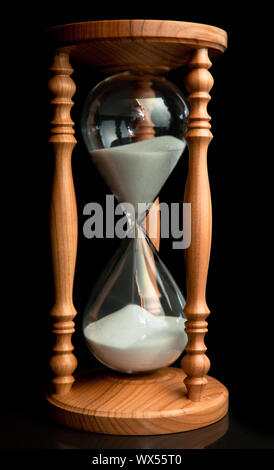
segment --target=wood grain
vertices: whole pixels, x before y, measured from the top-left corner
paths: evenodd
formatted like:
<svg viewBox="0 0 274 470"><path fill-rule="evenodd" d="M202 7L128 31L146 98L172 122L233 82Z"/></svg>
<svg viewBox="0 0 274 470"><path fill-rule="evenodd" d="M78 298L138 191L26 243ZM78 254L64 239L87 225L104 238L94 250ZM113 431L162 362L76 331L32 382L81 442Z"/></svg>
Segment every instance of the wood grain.
<svg viewBox="0 0 274 470"><path fill-rule="evenodd" d="M53 46L61 48L70 53L72 61L81 62L108 73L113 73L124 70L139 70L158 73L165 73L172 69L186 65L194 50L203 47L207 47L212 58L224 52L227 46L227 35L225 31L214 26L188 22L157 20L108 20L106 21L94 21L61 25L48 29L46 33Z"/></svg>
<svg viewBox="0 0 274 470"><path fill-rule="evenodd" d="M165 434L190 430L205 426L217 421L226 415L228 407L228 393L226 388L215 379L208 377L208 381L205 391L205 399L197 404L187 398L184 382L185 374L182 369L172 368L164 368L156 372L141 376L127 376L104 369L96 371L88 371L78 375L75 384L69 393L63 396L49 394L48 399L51 405L51 412L54 418L61 423L76 429L106 434L123 435L142 435Z"/></svg>
<svg viewBox="0 0 274 470"><path fill-rule="evenodd" d="M133 142L137 142L151 139L155 137L155 131L153 122L151 116L153 105L152 99L156 97L155 92L152 87L152 81L140 74L140 79L135 81L135 85L131 97L136 101L135 114L137 116L134 128L134 135L132 139ZM143 223L145 231L157 251L159 251L160 241L160 222L159 199L158 197L151 207ZM147 292L147 299L143 298L151 313L159 313L160 306L159 302L152 301L148 299L155 299L155 293L159 299L161 295L157 285L156 274L156 267L153 254L148 245L147 244L146 249L147 256L146 260L147 264L147 271L150 277L150 280L153 287L153 292ZM139 98L145 99L140 103Z"/></svg>
<svg viewBox="0 0 274 470"><path fill-rule="evenodd" d="M227 33L216 27L191 23L155 20L106 20L58 26L47 31L53 47L57 48L52 70L55 74L49 85L54 97L52 101L54 113L51 141L55 154L56 166L54 180L51 213L51 228L55 290L55 304L51 312L56 340L50 365L54 374L53 385L47 395L55 419L70 427L99 433L129 435L164 434L196 429L218 421L226 414L228 406L228 391L220 382L208 376L209 361L205 354L204 336L207 330L206 319L209 313L205 297L205 292L211 240L211 206L206 157L211 135L208 115L206 109L213 80L208 70L211 65L210 60L224 52L227 46ZM128 70L157 73L163 73L188 64L190 69L186 81L191 109L186 137L189 149L189 171L184 200L192 204L192 243L186 254L187 286L187 302L186 307L188 343L187 352L182 362L182 369L167 368L145 376L124 376L108 371L79 374L72 388L77 361L72 352L71 335L75 329L73 319L76 313L72 299L72 293L77 241L77 215L71 167L71 154L76 143L70 112L75 85L70 76L72 72L70 62L87 64L92 68L111 73Z"/></svg>
<svg viewBox="0 0 274 470"><path fill-rule="evenodd" d="M161 250L160 249L161 225L160 227L161 222L160 215L160 208L159 206L160 202L159 197L158 197L150 209L148 214L145 220L145 227L147 235L157 251Z"/></svg>
<svg viewBox="0 0 274 470"><path fill-rule="evenodd" d="M229 427L229 416L227 413L222 419L211 425L190 431L186 432L180 432L169 434L142 436L109 435L84 432L72 430L61 426L54 426L51 433L55 448L62 449L154 449L202 449L212 444L225 435Z"/></svg>
<svg viewBox="0 0 274 470"><path fill-rule="evenodd" d="M190 112L188 118L188 129L185 136L189 150L189 166L184 199L184 203L191 203L191 243L189 248L185 250L185 260L187 283L187 300L184 312L188 320L186 324L186 332L188 336L188 343L186 349L187 354L183 357L182 366L187 375L185 382L188 392L188 397L194 401L202 401L207 381L206 375L211 363L205 354L206 348L204 341L204 337L207 330L207 324L206 319L209 314L205 296L210 251L212 219L211 200L207 166L207 149L212 137L210 130L210 117L207 112L207 105L210 99L209 92L213 85L213 78L208 70L211 65L206 48L196 50L189 63L190 71L187 76L185 85L189 93L188 98L190 105Z"/></svg>
<svg viewBox="0 0 274 470"><path fill-rule="evenodd" d="M51 103L54 109L54 114L51 124L51 136L49 140L53 148L55 159L55 167L52 191L51 212L51 235L52 257L55 293L55 303L50 313L53 320L53 333L55 337L54 353L50 361L50 367L53 373L52 384L56 394L65 394L69 391L74 380L73 373L77 365L76 357L72 354L73 348L71 341L71 336L74 331L74 324L73 319L76 314L72 298L74 274L77 245L77 212L71 166L71 158L73 149L76 143L70 112L73 102L71 98L75 94L76 87L70 76L73 71L70 65L68 54L61 52L56 52L51 70L54 74L48 85L53 97Z"/></svg>
<svg viewBox="0 0 274 470"><path fill-rule="evenodd" d="M140 75L140 79L134 81L134 89L132 92L132 97L135 101L136 104L135 109L136 120L134 130L134 135L132 139L133 142L136 142L149 139L154 138L155 134L154 125L151 119L151 111L152 113L153 101L151 104L151 99L155 98L155 93L152 87L152 81ZM145 99L145 103L141 103L138 98Z"/></svg>
<svg viewBox="0 0 274 470"><path fill-rule="evenodd" d="M132 98L136 100L136 113L137 117L134 130L134 135L131 141L136 142L149 139L154 138L155 134L154 125L151 119L151 114L152 110L148 103L150 98L155 98L155 93L152 87L152 82L144 77L140 76L140 80L136 80L134 89L132 93ZM160 239L160 219L159 202L159 198L157 198L149 211L149 213L144 221L143 226L147 234L157 251L159 251ZM141 97L146 99L146 106L141 104L138 99Z"/></svg>

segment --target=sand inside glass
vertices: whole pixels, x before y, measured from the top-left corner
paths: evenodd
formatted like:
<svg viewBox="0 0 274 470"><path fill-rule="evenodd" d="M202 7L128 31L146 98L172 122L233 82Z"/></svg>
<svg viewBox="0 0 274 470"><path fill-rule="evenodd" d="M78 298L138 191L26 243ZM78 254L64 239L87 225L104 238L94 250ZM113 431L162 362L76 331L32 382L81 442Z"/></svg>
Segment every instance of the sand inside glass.
<svg viewBox="0 0 274 470"><path fill-rule="evenodd" d="M119 146L91 151L93 160L112 192L117 198L119 202L127 202L132 203L136 212L139 203L152 203L177 163L186 145L185 141L171 136L162 136L151 139Z"/></svg>
<svg viewBox="0 0 274 470"><path fill-rule="evenodd" d="M185 332L185 318L166 316L156 316L139 306L134 304L129 304L123 308L88 325L84 330L84 335L91 350L96 357L106 365L121 372L132 373L144 372L167 366L174 362L180 355L186 346L187 340L187 336Z"/></svg>
<svg viewBox="0 0 274 470"><path fill-rule="evenodd" d="M157 315L140 306L130 302L122 309L112 312L100 319L91 323L84 328L84 335L93 354L103 363L113 369L128 373L135 373L149 371L170 365L178 358L186 346L187 338L184 325L185 319L181 317L166 316L164 311L159 310ZM152 203L177 163L185 147L185 141L171 136L161 136L151 139L115 147L95 150L91 152L93 160L112 192L121 203L127 202L132 204L137 215L138 203ZM139 270L141 261L137 259ZM147 278L143 278L143 284L147 282Z"/></svg>

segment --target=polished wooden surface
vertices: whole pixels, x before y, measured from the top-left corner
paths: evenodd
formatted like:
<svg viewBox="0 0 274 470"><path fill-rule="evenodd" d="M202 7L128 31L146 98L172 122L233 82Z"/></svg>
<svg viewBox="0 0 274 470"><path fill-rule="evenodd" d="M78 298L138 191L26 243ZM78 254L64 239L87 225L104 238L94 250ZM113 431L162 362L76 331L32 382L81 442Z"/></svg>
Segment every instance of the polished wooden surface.
<svg viewBox="0 0 274 470"><path fill-rule="evenodd" d="M155 134L154 125L151 119L151 114L153 106L153 102L152 99L155 98L155 92L152 87L152 81L146 78L141 75L139 80L135 80L135 85L131 95L132 99L134 99L136 104L135 109L132 111L135 112L136 119L132 141L135 142L146 140L154 138ZM146 100L142 104L139 100L140 96L141 98Z"/></svg>
<svg viewBox="0 0 274 470"><path fill-rule="evenodd" d="M73 149L76 143L70 112L73 103L72 98L76 89L74 81L70 77L73 71L69 61L68 53L56 52L51 69L53 75L48 84L50 92L53 96L51 103L54 109L54 114L51 123L51 136L49 140L55 155L55 168L53 180L50 223L51 229L51 240L55 295L55 303L50 313L53 320L53 332L55 336L55 344L53 348L53 355L50 361L50 367L53 373L52 381L56 394L63 394L69 391L74 380L73 373L77 365L77 360L73 353L73 347L71 341L71 336L74 331L74 324L73 319L76 313L72 298L74 274L77 246L77 212L71 166L71 158Z"/></svg>
<svg viewBox="0 0 274 470"><path fill-rule="evenodd" d="M110 73L131 69L136 70L140 69L160 73L186 65L193 51L198 48L207 47L212 58L224 52L227 46L227 35L225 31L214 26L188 22L157 20L108 20L106 21L93 21L56 26L47 30L48 37L54 46L70 52L71 60L88 64L92 67Z"/></svg>
<svg viewBox="0 0 274 470"><path fill-rule="evenodd" d="M148 214L145 220L145 224L146 232L147 233L150 240L158 252L160 249L160 233L161 225L160 227L161 222L160 215L160 210L159 206L160 202L159 196L150 209Z"/></svg>
<svg viewBox="0 0 274 470"><path fill-rule="evenodd" d="M184 203L191 203L191 243L189 248L185 250L185 258L187 289L187 300L184 312L188 320L186 324L186 332L188 336L188 342L185 355L182 361L182 367L188 376L185 381L189 398L194 401L202 401L207 381L207 373L211 363L205 354L206 348L204 341L204 337L207 330L207 324L206 319L209 313L205 295L211 243L212 217L210 189L209 184L207 166L207 149L212 137L210 130L210 117L207 112L207 105L210 99L209 92L213 85L213 78L208 70L211 66L207 49L203 48L195 51L188 65L190 69L185 82L186 87L189 92L188 98L190 105L190 112L188 118L188 129L185 136L189 149L189 166L184 199Z"/></svg>
<svg viewBox="0 0 274 470"><path fill-rule="evenodd" d="M136 435L173 433L202 427L217 421L226 414L228 406L228 391L220 382L207 375L210 363L205 353L204 336L207 330L206 319L209 313L205 297L205 292L211 240L211 206L206 157L208 145L211 139L209 119L206 109L213 80L208 70L211 65L210 59L226 49L226 33L218 28L190 23L142 20L113 21L84 23L53 28L48 33L57 49L52 69L55 73L55 80L51 86L54 96L55 113L51 139L56 157L56 168L53 192L52 224L53 257L56 297L56 302L52 311L56 341L51 366L54 373L53 388L47 397L55 417L58 421L71 427L100 433ZM72 352L71 335L74 330L73 318L76 313L72 301L72 292L77 240L77 217L71 167L71 154L75 144L70 113L75 86L70 77L72 70L69 61L69 55L72 61L84 62L98 69L112 72L131 69L154 72L164 72L188 64L190 70L186 80L190 105L189 125L186 137L189 149L189 171L184 200L192 204L192 242L186 253L187 289L187 303L185 310L188 320L186 327L188 336L187 352L182 362L182 369L167 368L146 376L132 377L118 376L111 372L100 374L94 372L78 376L76 383L71 387L74 380L73 375L77 362Z"/></svg>
<svg viewBox="0 0 274 470"><path fill-rule="evenodd" d="M137 118L134 130L134 135L131 141L136 142L154 138L155 134L154 125L151 119L151 112L152 110L149 105L151 98L155 98L155 92L151 86L152 82L148 79L141 76L139 80L135 82L136 84L131 97L136 100L136 114ZM144 221L143 225L148 236L156 249L159 251L160 241L160 219L159 202L159 198L157 198L149 211L148 215ZM138 99L139 97L146 98L146 106L141 104ZM156 291L158 291L157 287L154 282ZM154 260L151 261L154 265Z"/></svg>
<svg viewBox="0 0 274 470"><path fill-rule="evenodd" d="M214 378L208 376L208 382L205 388L204 400L194 403L187 398L184 382L185 374L182 369L174 368L164 368L151 374L136 376L128 376L105 369L94 371L89 371L79 374L74 385L69 393L65 395L47 394L53 416L57 421L72 428L106 434L123 435L141 435L166 434L195 429L214 423L226 415L228 408L228 393L226 388Z"/></svg>
<svg viewBox="0 0 274 470"><path fill-rule="evenodd" d="M201 428L186 432L179 432L170 434L150 435L138 436L112 435L84 432L62 426L55 425L50 434L54 442L55 448L62 449L143 449L203 449L213 444L226 435L229 428L229 414L226 414L222 419L213 424Z"/></svg>

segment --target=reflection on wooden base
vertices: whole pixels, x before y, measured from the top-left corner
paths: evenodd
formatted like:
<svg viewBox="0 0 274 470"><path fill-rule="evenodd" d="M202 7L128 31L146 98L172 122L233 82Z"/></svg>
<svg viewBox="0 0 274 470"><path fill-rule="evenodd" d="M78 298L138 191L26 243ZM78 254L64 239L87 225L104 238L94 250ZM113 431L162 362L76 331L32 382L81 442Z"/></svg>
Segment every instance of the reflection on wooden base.
<svg viewBox="0 0 274 470"><path fill-rule="evenodd" d="M123 436L107 435L77 431L56 424L52 432L52 438L55 448L60 449L95 449L102 450L109 449L202 449L214 443L227 433L229 426L229 414L216 423L206 427L191 431L166 435L142 436Z"/></svg>
<svg viewBox="0 0 274 470"><path fill-rule="evenodd" d="M87 371L79 374L70 392L64 395L48 394L47 398L51 406L51 412L55 420L71 428L104 434L121 435L153 435L168 434L200 428L216 422L225 416L228 410L228 392L225 386L215 379L208 376L208 383L205 388L205 394L203 400L199 402L192 402L187 397L184 382L185 374L182 369L169 367L150 374L137 376L127 376L104 369Z"/></svg>

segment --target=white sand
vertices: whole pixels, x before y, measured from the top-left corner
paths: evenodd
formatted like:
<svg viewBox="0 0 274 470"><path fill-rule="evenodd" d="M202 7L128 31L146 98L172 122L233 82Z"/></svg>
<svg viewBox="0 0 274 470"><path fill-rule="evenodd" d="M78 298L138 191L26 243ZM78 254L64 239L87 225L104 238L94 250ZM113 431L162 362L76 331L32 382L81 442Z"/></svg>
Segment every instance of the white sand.
<svg viewBox="0 0 274 470"><path fill-rule="evenodd" d="M187 336L184 330L185 319L177 317L153 315L143 308L134 304L129 305L90 324L84 330L84 334L88 344L93 354L103 363L109 367L122 372L133 373L149 371L170 365L178 358L184 349L187 343Z"/></svg>
<svg viewBox="0 0 274 470"><path fill-rule="evenodd" d="M185 141L171 136L161 136L155 138L115 147L95 150L91 152L93 160L112 192L117 198L119 202L128 202L134 205L135 211L137 211L137 203L149 203L153 202L178 161L186 145Z"/></svg>

